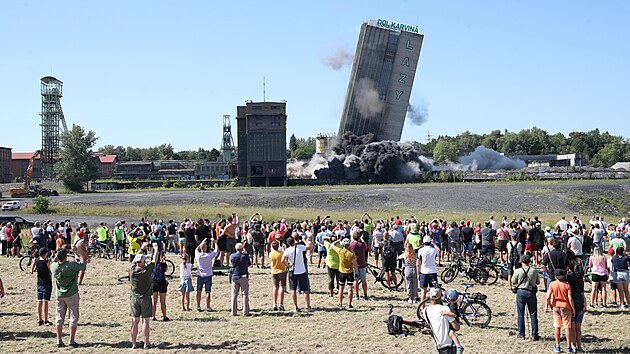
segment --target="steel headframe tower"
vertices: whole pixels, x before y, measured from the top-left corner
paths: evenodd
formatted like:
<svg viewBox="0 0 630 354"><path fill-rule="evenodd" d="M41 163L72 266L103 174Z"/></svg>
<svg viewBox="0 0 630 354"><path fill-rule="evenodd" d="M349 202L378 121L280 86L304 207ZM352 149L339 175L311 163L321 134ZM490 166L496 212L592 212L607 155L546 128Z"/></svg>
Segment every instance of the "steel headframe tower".
<svg viewBox="0 0 630 354"><path fill-rule="evenodd" d="M226 162L231 161L233 157L235 150L233 138L231 128L230 115L223 115L223 131L222 144L221 148L223 159Z"/></svg>
<svg viewBox="0 0 630 354"><path fill-rule="evenodd" d="M67 128L62 109L60 100L62 96L63 82L51 76L46 76L41 79L41 85L42 107L41 111L42 143L41 155L42 163L42 177L45 179L53 179L55 176L54 165L59 153L59 129L60 121L63 125L64 132Z"/></svg>

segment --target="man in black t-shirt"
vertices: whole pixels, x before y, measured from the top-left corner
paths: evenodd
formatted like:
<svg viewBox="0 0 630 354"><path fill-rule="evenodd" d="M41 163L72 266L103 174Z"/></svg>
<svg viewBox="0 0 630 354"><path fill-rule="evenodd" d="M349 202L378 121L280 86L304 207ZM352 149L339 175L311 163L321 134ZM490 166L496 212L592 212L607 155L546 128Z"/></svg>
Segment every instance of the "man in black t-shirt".
<svg viewBox="0 0 630 354"><path fill-rule="evenodd" d="M461 221L460 226L460 230L462 237L462 241L465 247L464 248L464 253L465 251L466 256L470 256L472 254L473 246L473 241L474 231L465 221Z"/></svg>
<svg viewBox="0 0 630 354"><path fill-rule="evenodd" d="M198 218L197 226L195 230L195 234L196 238L197 246L200 245L205 239L207 244L211 244L211 240L209 238L209 234L210 230L209 229L205 224L204 220L200 218L199 220Z"/></svg>
<svg viewBox="0 0 630 354"><path fill-rule="evenodd" d="M253 240L254 264L258 267L265 268L264 263L265 237L261 230L261 223L256 223L253 228L250 232ZM260 259L260 265L259 262L259 257Z"/></svg>
<svg viewBox="0 0 630 354"><path fill-rule="evenodd" d="M566 270L567 266L567 254L560 250L561 246L561 241L554 238L553 243L553 248L543 259L543 270L548 274L547 283L547 290L549 288L549 284L555 279L555 270L558 269Z"/></svg>

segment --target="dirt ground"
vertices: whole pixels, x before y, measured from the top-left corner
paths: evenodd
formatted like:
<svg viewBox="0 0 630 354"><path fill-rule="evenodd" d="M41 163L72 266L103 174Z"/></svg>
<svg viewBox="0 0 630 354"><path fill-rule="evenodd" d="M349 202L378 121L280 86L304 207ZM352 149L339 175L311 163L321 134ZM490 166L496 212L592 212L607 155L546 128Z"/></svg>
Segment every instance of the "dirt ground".
<svg viewBox="0 0 630 354"><path fill-rule="evenodd" d="M193 299L192 312L180 311L180 295L176 290L178 278L171 280L167 298L167 313L172 322L152 321L151 341L157 348L174 352L183 352L207 350L246 352L264 352L343 353L434 352L434 343L430 336L419 333L405 337L394 337L387 334L384 320L387 314L387 304L395 304L395 313L407 318L415 318L415 305L405 303L405 291L387 292L379 284L369 283L370 300L354 301L354 310L336 309L337 300L329 298L325 290L327 278L325 271L311 266L312 299L313 313L272 312L271 279L268 269L251 269L251 317L232 317L229 312L229 285L226 276L216 275L213 282L213 312L196 313ZM83 345L77 349L63 348L58 350L55 345L54 326L37 326L35 294L36 275L19 271L17 260L1 257L0 270L7 295L0 300L0 343L2 352L53 352L102 353L130 351L129 332L129 302L130 284L118 282L116 278L126 272L127 263L95 258L89 266L84 285L80 287L81 317L76 340ZM536 353L551 352L553 345L551 313L539 312L540 333L544 341L517 340L514 297L503 280L493 286L477 286L472 290L486 293L493 315L490 327L483 330L463 326L459 336L468 353ZM614 331L614 326L627 322L629 310L609 309L594 310L586 314L583 327L585 348L591 353L618 353L630 351L627 340ZM463 291L461 278L457 278L454 287ZM54 323L54 294L49 314ZM289 296L285 300L286 308L291 309ZM68 330L66 326L64 341L68 342ZM544 295L539 293L539 306ZM300 306L304 306L303 298L299 298Z"/></svg>

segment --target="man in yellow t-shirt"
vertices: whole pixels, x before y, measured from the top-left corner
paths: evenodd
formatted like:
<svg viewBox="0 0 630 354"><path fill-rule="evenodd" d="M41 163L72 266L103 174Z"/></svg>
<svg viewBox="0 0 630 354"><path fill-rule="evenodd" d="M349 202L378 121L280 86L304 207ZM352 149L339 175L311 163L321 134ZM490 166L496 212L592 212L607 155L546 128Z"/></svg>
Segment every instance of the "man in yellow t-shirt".
<svg viewBox="0 0 630 354"><path fill-rule="evenodd" d="M339 288L338 282L339 270L339 257L335 247L332 246L332 242L336 241L336 235L332 234L332 235L323 237L324 241L324 246L326 250L326 264L328 273L329 283L328 281L329 296L332 297L334 296L334 290Z"/></svg>
<svg viewBox="0 0 630 354"><path fill-rule="evenodd" d="M142 241L144 238L144 233L142 227L137 227L127 234L127 239L129 242L128 252L129 256L129 262L131 263L140 249L141 247ZM131 225L134 226L136 225Z"/></svg>
<svg viewBox="0 0 630 354"><path fill-rule="evenodd" d="M284 292L286 287L287 273L286 265L282 262L283 254L279 241L276 240L271 243L272 250L270 254L271 270L273 282L273 298L274 302L273 311L284 311Z"/></svg>
<svg viewBox="0 0 630 354"><path fill-rule="evenodd" d="M340 289L339 290L339 308L343 307L343 299L344 287L348 284L348 308L353 308L352 304L353 294L353 285L355 280L354 273L354 269L356 265L356 255L350 250L348 248L350 244L350 239L344 238L340 241L339 239L331 244L335 247L339 257L339 277L338 275Z"/></svg>

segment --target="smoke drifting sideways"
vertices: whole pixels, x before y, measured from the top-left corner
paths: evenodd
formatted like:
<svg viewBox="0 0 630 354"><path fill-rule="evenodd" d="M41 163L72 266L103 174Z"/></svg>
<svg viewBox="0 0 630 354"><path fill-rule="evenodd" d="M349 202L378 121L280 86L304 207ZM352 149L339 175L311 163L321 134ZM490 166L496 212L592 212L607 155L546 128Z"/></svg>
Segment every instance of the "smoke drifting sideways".
<svg viewBox="0 0 630 354"><path fill-rule="evenodd" d="M332 68L334 70L338 71L347 66L351 65L353 61L354 55L345 50L342 45L338 45L337 47L331 50L325 50L328 52L326 54L322 54L320 58L321 63Z"/></svg>
<svg viewBox="0 0 630 354"><path fill-rule="evenodd" d="M435 165L433 160L420 155L411 144L405 142L385 141L375 141L372 134L357 136L351 133L345 133L332 151L323 156L315 154L311 160L307 162L298 161L287 165L287 172L289 177L298 178L304 178L356 180L383 182L398 181L415 177L424 172L441 171L464 171L520 169L527 166L523 161L511 159L491 149L480 146L467 156L460 157L456 163L448 163L440 165Z"/></svg>
<svg viewBox="0 0 630 354"><path fill-rule="evenodd" d="M420 126L428 121L428 104L424 101L417 105L408 104L406 119L416 126Z"/></svg>

